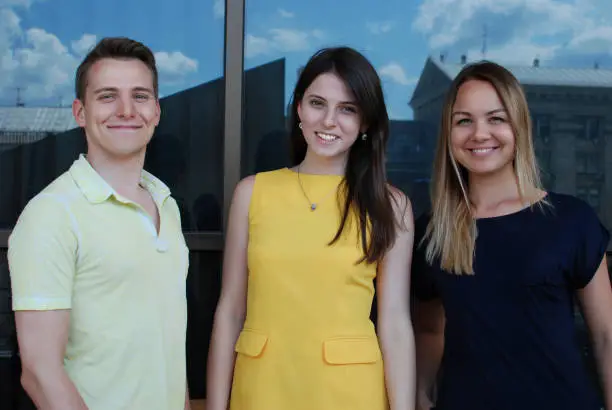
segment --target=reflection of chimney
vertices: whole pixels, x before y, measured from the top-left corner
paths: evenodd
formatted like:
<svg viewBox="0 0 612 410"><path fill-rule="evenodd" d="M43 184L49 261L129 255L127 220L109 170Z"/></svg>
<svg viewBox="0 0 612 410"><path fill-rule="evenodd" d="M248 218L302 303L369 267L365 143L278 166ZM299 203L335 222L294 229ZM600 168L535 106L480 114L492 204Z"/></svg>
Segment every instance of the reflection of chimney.
<svg viewBox="0 0 612 410"><path fill-rule="evenodd" d="M16 89L17 93L16 100L16 106L19 107L23 107L25 106L25 102L23 101L21 91L24 89L21 87L17 87Z"/></svg>
<svg viewBox="0 0 612 410"><path fill-rule="evenodd" d="M538 57L536 57L533 61L533 67L537 67L536 68L540 66L540 61Z"/></svg>
<svg viewBox="0 0 612 410"><path fill-rule="evenodd" d="M599 69L599 62L596 61L594 64L594 69L597 70Z"/></svg>
<svg viewBox="0 0 612 410"><path fill-rule="evenodd" d="M441 63L444 63L445 59L445 57L444 53L440 53L440 54L439 58Z"/></svg>
<svg viewBox="0 0 612 410"><path fill-rule="evenodd" d="M467 56L464 54L462 54L461 57L461 64L464 65L466 64L467 60Z"/></svg>

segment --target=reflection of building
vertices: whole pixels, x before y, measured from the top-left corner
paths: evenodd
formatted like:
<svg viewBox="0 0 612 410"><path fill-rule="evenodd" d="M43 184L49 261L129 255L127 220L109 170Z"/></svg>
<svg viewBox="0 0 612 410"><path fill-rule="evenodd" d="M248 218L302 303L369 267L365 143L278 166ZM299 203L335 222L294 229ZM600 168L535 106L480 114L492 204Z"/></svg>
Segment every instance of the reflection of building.
<svg viewBox="0 0 612 410"><path fill-rule="evenodd" d="M606 227L612 227L612 153L612 70L599 68L579 69L565 69L541 67L537 58L532 66L508 67L522 84L526 93L533 121L533 133L539 162L543 172L543 178L547 188L555 191L572 194L587 200L598 212ZM451 81L463 66L430 58L426 62L410 103L416 120L429 122L437 127L439 123L444 95Z"/></svg>
<svg viewBox="0 0 612 410"><path fill-rule="evenodd" d="M181 207L184 230L220 230L222 225L223 164L224 78L219 78L161 99L162 118L148 149L145 168L168 184ZM79 154L86 150L84 135L81 129L77 128L70 108L1 107L0 112L0 148L0 175L0 228L12 228L25 203L69 167ZM244 143L245 159L242 166L250 172L255 168L255 151L265 155L269 150L280 156L279 147L287 143L269 140L284 129L284 58L249 70L245 71L245 83L247 94L245 114L244 122Z"/></svg>
<svg viewBox="0 0 612 410"><path fill-rule="evenodd" d="M435 128L427 122L390 120L390 136L387 149L387 173L391 183L409 195L415 215L419 215L426 210L429 204L429 182L435 145Z"/></svg>
<svg viewBox="0 0 612 410"><path fill-rule="evenodd" d="M260 171L280 168L289 164L289 137L287 131L285 108L285 59L279 59L248 71L245 80L245 88L244 129L242 143L242 175L245 176Z"/></svg>
<svg viewBox="0 0 612 410"><path fill-rule="evenodd" d="M73 117L71 108L55 108L47 107L43 108L35 107L0 107L0 152L23 144L29 144L40 140L51 134L67 131L77 126Z"/></svg>

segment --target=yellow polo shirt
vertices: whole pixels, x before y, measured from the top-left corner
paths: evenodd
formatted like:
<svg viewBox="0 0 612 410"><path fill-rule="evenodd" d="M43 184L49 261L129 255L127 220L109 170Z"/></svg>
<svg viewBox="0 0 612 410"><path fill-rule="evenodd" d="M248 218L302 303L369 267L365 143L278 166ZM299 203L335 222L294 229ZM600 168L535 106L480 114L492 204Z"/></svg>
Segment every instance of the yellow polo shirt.
<svg viewBox="0 0 612 410"><path fill-rule="evenodd" d="M179 210L166 185L147 172L142 173L141 183L152 195L160 213L160 232L158 236L152 219L140 206L116 193L90 165L83 155L66 171L27 204L10 237L8 254L14 311L71 309L71 318L68 343L64 360L66 370L90 410L178 410L184 407L186 383L186 279L188 268L188 252L181 229Z"/></svg>

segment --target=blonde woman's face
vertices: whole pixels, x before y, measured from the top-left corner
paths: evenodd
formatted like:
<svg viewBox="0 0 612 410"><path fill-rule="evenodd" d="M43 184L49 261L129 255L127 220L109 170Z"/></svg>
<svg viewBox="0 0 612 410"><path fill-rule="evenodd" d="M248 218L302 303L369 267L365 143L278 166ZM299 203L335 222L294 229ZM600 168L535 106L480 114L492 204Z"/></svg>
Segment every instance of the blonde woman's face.
<svg viewBox="0 0 612 410"><path fill-rule="evenodd" d="M515 153L515 137L506 111L494 87L488 82L476 80L469 80L460 86L455 103L452 110L450 142L451 150L456 161L473 174L490 174L499 172L512 165Z"/></svg>

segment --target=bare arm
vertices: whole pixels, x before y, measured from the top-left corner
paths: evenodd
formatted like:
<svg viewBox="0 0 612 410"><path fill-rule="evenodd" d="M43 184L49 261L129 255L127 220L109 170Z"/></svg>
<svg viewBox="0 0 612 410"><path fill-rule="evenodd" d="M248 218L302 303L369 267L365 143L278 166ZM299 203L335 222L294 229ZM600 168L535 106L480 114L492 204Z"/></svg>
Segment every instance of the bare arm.
<svg viewBox="0 0 612 410"><path fill-rule="evenodd" d="M190 403L190 399L188 386L186 386L185 397L185 401L184 410L191 410Z"/></svg>
<svg viewBox="0 0 612 410"><path fill-rule="evenodd" d="M75 386L66 373L63 366L63 361L67 342L70 319L70 310L56 310L54 311L16 311L15 316L18 340L22 364L22 374L21 378L24 389L32 399L38 409L45 410L86 410L87 406L79 394Z"/></svg>
<svg viewBox="0 0 612 410"><path fill-rule="evenodd" d="M395 243L383 260L378 273L377 290L379 294L378 311L378 331L384 360L386 384L391 410L399 410L414 409L415 403L416 378L415 371L415 354L414 337L409 308L410 268L414 234L412 211L409 201L402 193L396 193L397 200L396 217L401 222L397 232Z"/></svg>
<svg viewBox="0 0 612 410"><path fill-rule="evenodd" d="M232 382L235 357L234 347L242 328L246 312L248 229L249 227L248 213L255 177L248 177L241 181L236 187L230 210L225 244L221 293L215 315L208 360L207 379L207 410L227 410Z"/></svg>
<svg viewBox="0 0 612 410"><path fill-rule="evenodd" d="M606 258L605 255L594 276L586 287L578 291L578 296L586 322L590 331L593 342L595 356L601 380L601 385L604 393L605 405L605 409L612 409L612 288L608 271Z"/></svg>
<svg viewBox="0 0 612 410"><path fill-rule="evenodd" d="M434 403L433 392L443 354L444 346L444 334L445 316L443 307L440 298L425 302L421 301L415 301L413 317L415 332L417 375L417 383L418 389L417 398L420 409L427 410L432 407Z"/></svg>

